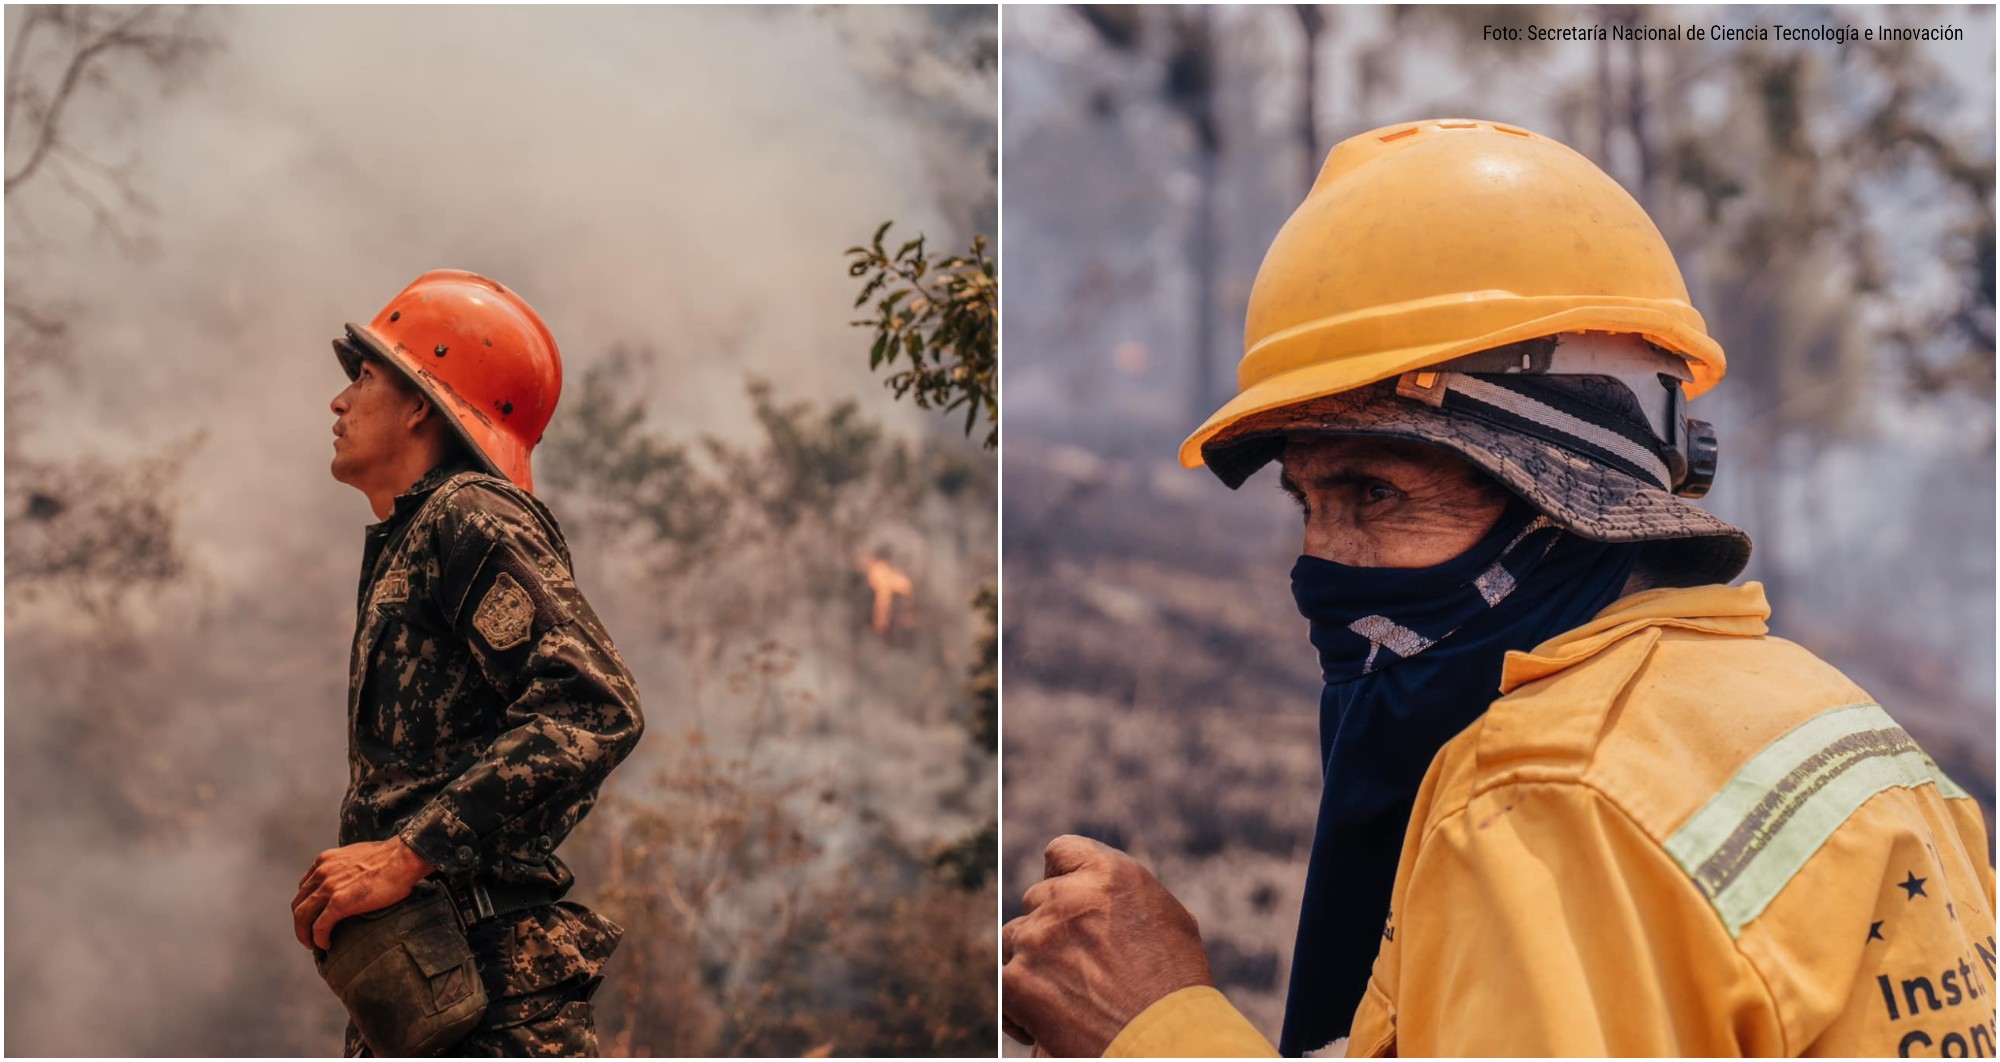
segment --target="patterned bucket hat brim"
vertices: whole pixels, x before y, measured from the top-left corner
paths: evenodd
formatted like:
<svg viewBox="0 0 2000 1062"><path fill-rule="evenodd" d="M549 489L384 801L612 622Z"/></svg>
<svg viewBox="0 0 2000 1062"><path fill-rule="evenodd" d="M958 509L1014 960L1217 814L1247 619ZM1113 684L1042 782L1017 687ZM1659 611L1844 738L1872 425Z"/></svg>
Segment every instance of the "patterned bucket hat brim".
<svg viewBox="0 0 2000 1062"><path fill-rule="evenodd" d="M1586 432L1603 445L1591 445L1556 424L1581 432L1572 411L1605 408L1603 378L1543 377L1536 383L1544 397L1560 397L1560 408L1508 390L1503 407L1476 401L1447 401L1438 406L1398 395L1395 379L1261 413L1240 421L1202 445L1205 464L1233 490L1283 452L1289 435L1312 434L1393 438L1437 445L1458 453L1565 529L1587 539L1609 543L1650 542L1676 572L1706 582L1727 583L1743 572L1751 554L1750 536L1668 489L1664 462L1648 429L1626 430L1622 437ZM1618 427L1617 416L1595 420ZM1518 376L1504 386L1522 387Z"/></svg>

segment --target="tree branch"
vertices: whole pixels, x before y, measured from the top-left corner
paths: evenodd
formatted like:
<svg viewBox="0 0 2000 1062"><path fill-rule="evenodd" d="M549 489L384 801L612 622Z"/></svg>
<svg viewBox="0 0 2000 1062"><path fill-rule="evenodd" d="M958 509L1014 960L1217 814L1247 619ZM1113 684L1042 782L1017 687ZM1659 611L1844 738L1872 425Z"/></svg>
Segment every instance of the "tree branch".
<svg viewBox="0 0 2000 1062"><path fill-rule="evenodd" d="M68 172L68 164L60 156L50 155L49 160L55 164L49 171L58 184L86 207L100 226L124 252L130 253L138 249L140 242L120 225L115 212Z"/></svg>
<svg viewBox="0 0 2000 1062"><path fill-rule="evenodd" d="M4 118L6 130L14 128L16 104L25 97L27 81L20 73L26 52L26 46L34 31L46 18L46 9L38 6L28 6L13 46L9 51L6 68L10 74L6 84Z"/></svg>
<svg viewBox="0 0 2000 1062"><path fill-rule="evenodd" d="M41 119L38 138L28 158L16 172L6 176L2 190L10 193L40 167L55 144L63 111L92 62L104 52L117 47L143 47L150 42L147 37L130 35L129 31L150 16L153 8L141 8L74 52Z"/></svg>

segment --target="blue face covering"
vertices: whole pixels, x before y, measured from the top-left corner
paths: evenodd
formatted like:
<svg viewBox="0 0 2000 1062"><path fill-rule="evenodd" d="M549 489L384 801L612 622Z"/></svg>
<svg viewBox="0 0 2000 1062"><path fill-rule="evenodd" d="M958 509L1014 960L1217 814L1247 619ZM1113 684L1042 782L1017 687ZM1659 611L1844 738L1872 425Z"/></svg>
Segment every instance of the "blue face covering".
<svg viewBox="0 0 2000 1062"><path fill-rule="evenodd" d="M1503 658L1509 650L1526 650L1584 623L1620 596L1640 548L1635 544L1606 545L1569 535L1517 499L1483 540L1454 560L1426 569L1357 568L1302 556L1292 571L1293 592L1320 658L1325 686L1319 711L1324 787L1307 877L1280 1045L1281 1053L1297 1057L1347 1035L1385 931L1394 877L1414 800L1433 757L1497 698Z"/></svg>

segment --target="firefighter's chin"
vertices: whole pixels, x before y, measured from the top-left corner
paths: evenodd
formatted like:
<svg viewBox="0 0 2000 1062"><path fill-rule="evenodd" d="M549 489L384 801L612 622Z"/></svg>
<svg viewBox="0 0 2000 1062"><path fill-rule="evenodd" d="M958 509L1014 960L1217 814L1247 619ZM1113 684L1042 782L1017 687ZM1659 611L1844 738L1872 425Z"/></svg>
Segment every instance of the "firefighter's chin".
<svg viewBox="0 0 2000 1062"><path fill-rule="evenodd" d="M343 437L336 437L333 441L334 451L329 468L332 478L338 482L352 486L358 486L362 463L352 451L352 447Z"/></svg>

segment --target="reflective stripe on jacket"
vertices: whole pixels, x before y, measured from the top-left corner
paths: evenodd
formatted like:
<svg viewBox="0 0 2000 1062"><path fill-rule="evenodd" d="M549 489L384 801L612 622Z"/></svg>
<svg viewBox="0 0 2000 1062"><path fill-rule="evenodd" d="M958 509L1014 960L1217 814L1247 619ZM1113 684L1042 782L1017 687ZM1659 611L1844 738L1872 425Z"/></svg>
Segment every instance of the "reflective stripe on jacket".
<svg viewBox="0 0 2000 1062"><path fill-rule="evenodd" d="M1506 660L1500 699L1434 760L1412 816L1372 977L1346 1046L1349 1055L1995 1055L1994 876L1980 810L1862 690L1799 646L1766 635L1769 610L1760 585L1656 590L1621 598L1587 625ZM1106 1055L1273 1055L1270 1045L1213 989L1186 990L1155 1003L1115 1040Z"/></svg>

